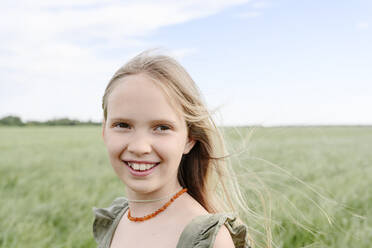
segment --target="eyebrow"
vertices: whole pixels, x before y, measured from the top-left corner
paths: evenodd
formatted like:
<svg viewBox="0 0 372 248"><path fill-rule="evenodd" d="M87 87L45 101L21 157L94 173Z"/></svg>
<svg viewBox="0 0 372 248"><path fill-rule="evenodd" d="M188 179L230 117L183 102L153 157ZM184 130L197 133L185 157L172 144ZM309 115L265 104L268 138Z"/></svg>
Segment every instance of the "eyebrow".
<svg viewBox="0 0 372 248"><path fill-rule="evenodd" d="M151 120L148 122L154 124L165 123L174 126L176 126L176 123L174 121L167 119L153 119L155 120ZM136 121L135 120L128 118L119 118L115 117L113 118L109 118L110 122L120 122L118 121L124 122L128 122L132 123Z"/></svg>

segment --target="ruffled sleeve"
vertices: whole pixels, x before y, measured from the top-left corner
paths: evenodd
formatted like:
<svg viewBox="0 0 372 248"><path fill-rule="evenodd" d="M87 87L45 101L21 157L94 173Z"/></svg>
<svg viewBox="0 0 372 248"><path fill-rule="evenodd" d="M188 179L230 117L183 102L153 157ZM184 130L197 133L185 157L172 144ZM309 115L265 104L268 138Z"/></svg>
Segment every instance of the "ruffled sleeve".
<svg viewBox="0 0 372 248"><path fill-rule="evenodd" d="M195 217L190 224L188 224L181 235L177 248L213 248L214 243L218 232L222 225L226 226L233 240L234 244L236 248L250 248L248 240L247 226L243 224L238 224L236 215L231 213L221 213L217 214L212 214Z"/></svg>
<svg viewBox="0 0 372 248"><path fill-rule="evenodd" d="M106 243L109 238L111 242L111 237L113 234L114 229L114 225L116 226L121 213L126 209L128 205L128 200L124 197L116 198L110 206L106 208L97 208L93 207L93 210L95 218L93 224L93 235L99 247L105 247L103 243Z"/></svg>

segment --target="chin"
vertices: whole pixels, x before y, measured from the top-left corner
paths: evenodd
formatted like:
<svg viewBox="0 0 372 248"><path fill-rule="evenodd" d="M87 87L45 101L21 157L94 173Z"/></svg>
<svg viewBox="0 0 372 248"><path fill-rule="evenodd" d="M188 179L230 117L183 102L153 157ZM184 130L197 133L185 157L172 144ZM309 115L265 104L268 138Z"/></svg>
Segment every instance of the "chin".
<svg viewBox="0 0 372 248"><path fill-rule="evenodd" d="M152 192L156 190L157 189L156 186L152 185L150 185L146 182L137 182L135 183L131 182L125 183L124 181L124 185L125 184L127 189L129 189L134 192L136 193L143 194L147 194Z"/></svg>

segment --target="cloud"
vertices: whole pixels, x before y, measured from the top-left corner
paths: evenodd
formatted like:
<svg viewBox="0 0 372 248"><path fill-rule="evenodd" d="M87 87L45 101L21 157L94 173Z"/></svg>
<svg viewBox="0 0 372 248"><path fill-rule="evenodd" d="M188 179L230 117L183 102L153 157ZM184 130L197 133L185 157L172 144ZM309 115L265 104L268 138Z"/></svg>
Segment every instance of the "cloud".
<svg viewBox="0 0 372 248"><path fill-rule="evenodd" d="M249 0L208 0L204 1L190 0L172 1L168 0L150 1L128 1L110 0L106 1L90 0L67 0L63 1L51 0L22 0L16 1L4 0L0 9L1 20L0 25L0 91L2 91L0 99L1 111L15 112L29 119L34 116L45 119L52 113L71 113L76 116L80 113L85 113L84 119L91 116L99 103L91 101L99 98L88 97L87 91L92 95L98 95L115 70L125 62L134 52L155 46L148 40L149 36L157 32L161 28L186 22L216 14L227 8L249 2ZM197 48L175 48L171 52L177 57L181 58L197 52ZM81 101L83 95L85 100L83 109L66 106ZM22 102L29 102L27 106L22 105ZM66 110L60 112L57 106Z"/></svg>
<svg viewBox="0 0 372 248"><path fill-rule="evenodd" d="M100 49L106 50L120 48L136 48L150 45L145 38L165 26L174 25L214 14L228 7L247 2L247 0L223 1L198 1L194 0L176 1L128 1L124 2L115 0L107 1L103 4L97 0L40 1L21 0L15 4L11 1L6 1L0 12L3 20L0 24L0 47L7 48L6 50L0 50L1 56L0 67L18 68L36 73L40 72L44 68L54 67L61 71L70 69L71 65L64 63L66 59L80 59L91 60ZM42 69L39 64L43 64Z"/></svg>
<svg viewBox="0 0 372 248"><path fill-rule="evenodd" d="M64 2L50 1L36 1L32 2L23 0L25 4L19 3L20 8L13 6L6 6L9 8L2 8L1 14L3 21L0 27L1 31L9 34L16 39L24 38L28 41L41 42L53 39L66 39L73 42L76 34L81 39L89 40L93 38L107 40L122 39L126 37L138 37L148 35L162 27L181 23L214 14L227 7L247 2L247 0L223 1L159 1L155 2L143 1L129 2L121 3L117 1L109 1L104 5L98 5L99 1L68 1L72 5L68 5Z"/></svg>

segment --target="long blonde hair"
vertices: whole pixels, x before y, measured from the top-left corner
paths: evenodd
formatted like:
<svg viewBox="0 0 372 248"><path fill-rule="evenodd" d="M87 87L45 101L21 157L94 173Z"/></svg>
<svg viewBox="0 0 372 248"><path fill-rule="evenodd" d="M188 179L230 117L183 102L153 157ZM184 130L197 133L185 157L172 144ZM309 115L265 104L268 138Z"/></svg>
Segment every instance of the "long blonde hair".
<svg viewBox="0 0 372 248"><path fill-rule="evenodd" d="M182 158L178 173L178 179L181 186L188 188L188 193L205 208L208 212L213 213L224 212L243 213L248 211L247 207L236 178L233 168L229 162L228 155L224 142L223 135L213 120L203 101L196 84L187 72L176 60L169 56L163 55L151 55L149 51L145 51L132 59L119 69L114 75L107 86L103 97L102 106L105 120L107 119L108 97L120 79L130 75L140 74L144 74L149 77L158 85L162 88L165 93L171 100L176 102L181 108L177 110L184 116L188 129L189 137L196 141L195 145L189 153Z"/></svg>

